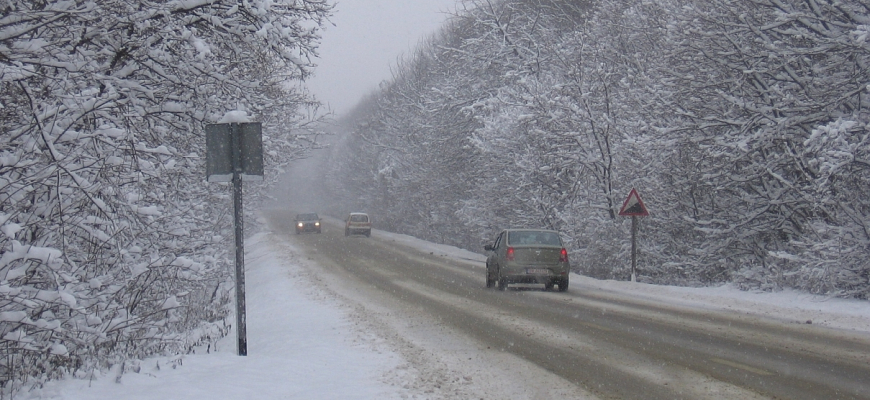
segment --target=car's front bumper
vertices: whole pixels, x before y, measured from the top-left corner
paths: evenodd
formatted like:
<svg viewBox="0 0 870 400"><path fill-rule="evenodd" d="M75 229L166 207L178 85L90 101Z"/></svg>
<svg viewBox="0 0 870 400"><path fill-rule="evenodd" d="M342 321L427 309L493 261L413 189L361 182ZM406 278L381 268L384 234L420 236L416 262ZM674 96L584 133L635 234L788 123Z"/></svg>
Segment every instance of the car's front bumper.
<svg viewBox="0 0 870 400"><path fill-rule="evenodd" d="M315 232L319 233L321 230L321 226L317 224L311 223L306 223L304 224L297 224L295 229L297 233L308 232Z"/></svg>

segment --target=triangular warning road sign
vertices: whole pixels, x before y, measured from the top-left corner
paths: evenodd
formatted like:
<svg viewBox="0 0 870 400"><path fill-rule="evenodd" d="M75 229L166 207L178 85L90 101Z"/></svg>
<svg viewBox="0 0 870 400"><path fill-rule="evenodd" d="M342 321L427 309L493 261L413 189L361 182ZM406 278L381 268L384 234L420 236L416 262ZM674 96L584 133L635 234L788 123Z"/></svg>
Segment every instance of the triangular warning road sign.
<svg viewBox="0 0 870 400"><path fill-rule="evenodd" d="M648 216L649 213L639 195L637 191L633 188L630 192L618 214L618 215L623 216Z"/></svg>

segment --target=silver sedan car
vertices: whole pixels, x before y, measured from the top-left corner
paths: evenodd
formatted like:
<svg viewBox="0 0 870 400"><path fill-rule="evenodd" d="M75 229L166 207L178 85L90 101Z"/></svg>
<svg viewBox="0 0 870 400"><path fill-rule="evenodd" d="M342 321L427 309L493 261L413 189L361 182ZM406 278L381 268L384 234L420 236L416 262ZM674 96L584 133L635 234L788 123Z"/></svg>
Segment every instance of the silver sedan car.
<svg viewBox="0 0 870 400"><path fill-rule="evenodd" d="M488 244L483 248L487 251L486 272L486 287L494 287L497 283L499 290L505 290L510 283L541 283L548 291L558 285L558 291L566 291L568 287L570 267L567 251L558 232L552 230L534 229L506 229L499 233L492 244Z"/></svg>

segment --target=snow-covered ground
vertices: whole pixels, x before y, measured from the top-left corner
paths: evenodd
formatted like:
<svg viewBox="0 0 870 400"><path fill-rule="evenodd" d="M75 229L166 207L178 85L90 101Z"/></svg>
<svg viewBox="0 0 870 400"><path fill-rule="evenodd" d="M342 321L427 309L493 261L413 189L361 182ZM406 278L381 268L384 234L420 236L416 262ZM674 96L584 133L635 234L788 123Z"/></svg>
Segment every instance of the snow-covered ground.
<svg viewBox="0 0 870 400"><path fill-rule="evenodd" d="M266 231L246 240L248 357L236 356L234 332L220 342L216 349L200 349L194 354L155 358L141 361L136 372L118 375L117 370L107 371L91 380L71 379L49 383L42 389L18 394L15 399L242 399L425 399L433 397L421 386L408 385L404 375L413 373L414 367L380 337L351 318L351 308L310 283L311 277L301 265L311 261ZM716 288L687 288L658 286L638 283L595 280L575 275L572 279L572 290L595 289L644 297L656 302L705 309L726 310L801 323L809 321L815 324L870 334L870 302L828 298L787 291L776 293L746 293L727 286ZM463 250L421 241L411 237L377 231L378 236L448 257L483 261L483 256ZM475 377L456 377L469 380Z"/></svg>

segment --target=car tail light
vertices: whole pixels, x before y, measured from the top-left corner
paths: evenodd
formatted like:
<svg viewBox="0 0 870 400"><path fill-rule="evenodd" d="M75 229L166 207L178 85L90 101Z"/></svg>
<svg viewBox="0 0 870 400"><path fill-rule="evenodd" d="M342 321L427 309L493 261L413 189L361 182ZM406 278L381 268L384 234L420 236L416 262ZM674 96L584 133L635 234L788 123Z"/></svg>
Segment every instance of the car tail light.
<svg viewBox="0 0 870 400"><path fill-rule="evenodd" d="M568 254L566 249L564 248L562 248L560 252L560 262L564 262L567 263L568 261Z"/></svg>
<svg viewBox="0 0 870 400"><path fill-rule="evenodd" d="M507 248L506 259L508 261L514 261L515 257L515 251L513 247L509 247Z"/></svg>

